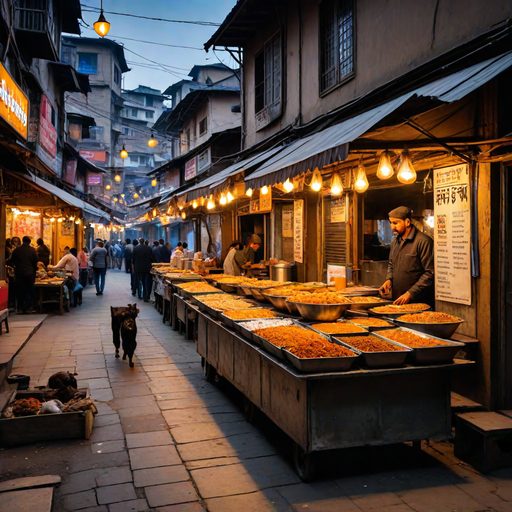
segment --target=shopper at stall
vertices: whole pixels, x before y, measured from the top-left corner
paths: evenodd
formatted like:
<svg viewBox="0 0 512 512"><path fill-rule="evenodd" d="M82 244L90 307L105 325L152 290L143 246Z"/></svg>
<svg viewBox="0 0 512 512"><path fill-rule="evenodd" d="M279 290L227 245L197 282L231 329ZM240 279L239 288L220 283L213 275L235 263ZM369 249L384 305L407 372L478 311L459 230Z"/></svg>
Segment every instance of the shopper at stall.
<svg viewBox="0 0 512 512"><path fill-rule="evenodd" d="M182 242L178 242L177 246L175 248L172 252L171 255L171 259L177 257L177 256L182 257L183 255L183 246Z"/></svg>
<svg viewBox="0 0 512 512"><path fill-rule="evenodd" d="M158 257L157 261L161 263L168 263L170 259L170 253L168 249L165 244L165 242L163 239L159 239L158 256Z"/></svg>
<svg viewBox="0 0 512 512"><path fill-rule="evenodd" d="M49 265L48 269L64 269L68 274L64 283L68 291L68 295L69 303L75 306L74 301L73 293L79 278L79 265L76 248L71 248L59 261L56 265Z"/></svg>
<svg viewBox="0 0 512 512"><path fill-rule="evenodd" d="M45 244L42 238L38 238L36 242L37 243L37 247L36 251L38 259L38 261L41 261L46 267L49 265L50 261L50 250Z"/></svg>
<svg viewBox="0 0 512 512"><path fill-rule="evenodd" d="M223 266L223 270L224 274L229 275L238 276L242 273L240 267L236 264L235 260L235 256L238 251L242 250L242 245L240 241L235 241L228 247L228 252L224 261Z"/></svg>
<svg viewBox="0 0 512 512"><path fill-rule="evenodd" d="M22 245L13 250L10 260L10 264L14 269L16 298L18 311L25 313L32 307L34 299L34 285L37 268L37 255L35 249L30 245L31 241L30 237L24 235Z"/></svg>
<svg viewBox="0 0 512 512"><path fill-rule="evenodd" d="M136 286L139 298L143 298L144 302L149 302L152 286L152 281L151 270L152 264L155 260L153 250L149 245L142 242L134 248L132 257L133 263L133 268L136 274Z"/></svg>
<svg viewBox="0 0 512 512"><path fill-rule="evenodd" d="M131 241L131 239L127 238L126 240L126 244L124 248L124 252L125 270L126 273L131 273L132 258L132 254L134 247L134 246Z"/></svg>
<svg viewBox="0 0 512 512"><path fill-rule="evenodd" d="M245 247L241 250L237 250L234 256L234 262L238 267L240 271L246 271L246 273L250 273L250 268L255 262L255 256L262 243L261 239L257 234L252 234L249 238Z"/></svg>
<svg viewBox="0 0 512 512"><path fill-rule="evenodd" d="M392 231L395 236L391 244L386 280L379 289L380 293L384 296L391 296L395 304L406 304L410 302L420 302L434 305L434 264L433 241L430 237L418 230L412 222L412 209L401 205L388 213Z"/></svg>
<svg viewBox="0 0 512 512"><path fill-rule="evenodd" d="M107 268L107 259L108 253L104 246L104 242L100 240L96 244L96 246L91 252L89 259L93 264L94 280L96 288L96 295L103 295L104 288L105 284L105 279Z"/></svg>

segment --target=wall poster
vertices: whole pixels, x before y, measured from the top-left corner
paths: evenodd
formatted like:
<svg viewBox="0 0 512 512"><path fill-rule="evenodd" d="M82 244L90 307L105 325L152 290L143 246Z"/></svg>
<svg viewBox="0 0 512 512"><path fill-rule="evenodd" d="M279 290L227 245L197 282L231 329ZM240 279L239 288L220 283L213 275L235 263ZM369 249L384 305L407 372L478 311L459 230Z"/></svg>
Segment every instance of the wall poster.
<svg viewBox="0 0 512 512"><path fill-rule="evenodd" d="M292 238L294 234L293 231L293 205L284 205L282 208L282 238Z"/></svg>
<svg viewBox="0 0 512 512"><path fill-rule="evenodd" d="M299 263L303 263L303 245L304 229L303 220L304 200L300 199L294 201L293 223L294 237L294 261Z"/></svg>
<svg viewBox="0 0 512 512"><path fill-rule="evenodd" d="M470 179L469 168L467 164L463 164L434 170L434 205L435 227L434 231L435 245L435 299L444 301L467 305L471 305L471 223L470 200Z"/></svg>

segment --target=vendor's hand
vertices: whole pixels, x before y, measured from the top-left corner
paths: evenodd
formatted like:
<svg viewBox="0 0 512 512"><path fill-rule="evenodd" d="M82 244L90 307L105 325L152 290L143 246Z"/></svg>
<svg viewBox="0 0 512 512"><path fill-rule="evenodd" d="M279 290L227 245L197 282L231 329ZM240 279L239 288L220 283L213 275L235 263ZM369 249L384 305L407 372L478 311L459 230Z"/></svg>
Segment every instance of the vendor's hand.
<svg viewBox="0 0 512 512"><path fill-rule="evenodd" d="M381 296L389 296L391 293L392 284L391 280L386 280L381 286L379 289L379 292Z"/></svg>
<svg viewBox="0 0 512 512"><path fill-rule="evenodd" d="M403 294L395 300L393 304L397 305L401 305L409 303L411 301L412 295L408 292L406 292Z"/></svg>

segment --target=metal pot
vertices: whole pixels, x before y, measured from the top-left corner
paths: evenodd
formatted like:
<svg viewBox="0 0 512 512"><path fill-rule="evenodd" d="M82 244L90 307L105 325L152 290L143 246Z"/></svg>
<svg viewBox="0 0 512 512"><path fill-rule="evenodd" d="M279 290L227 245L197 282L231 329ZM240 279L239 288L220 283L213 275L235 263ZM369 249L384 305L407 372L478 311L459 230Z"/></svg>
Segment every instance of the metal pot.
<svg viewBox="0 0 512 512"><path fill-rule="evenodd" d="M185 270L192 270L193 266L193 261L195 260L186 258L184 259L183 260L183 267L181 267Z"/></svg>
<svg viewBox="0 0 512 512"><path fill-rule="evenodd" d="M288 281L295 281L296 267L295 263L286 263L278 263L274 265L270 266L270 278L275 281L285 282Z"/></svg>

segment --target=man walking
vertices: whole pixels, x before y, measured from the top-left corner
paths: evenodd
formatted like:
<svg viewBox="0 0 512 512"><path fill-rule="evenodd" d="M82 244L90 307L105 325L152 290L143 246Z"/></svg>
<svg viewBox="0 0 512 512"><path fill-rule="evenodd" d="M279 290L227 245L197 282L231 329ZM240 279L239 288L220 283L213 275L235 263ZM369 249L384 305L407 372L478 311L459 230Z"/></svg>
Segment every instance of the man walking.
<svg viewBox="0 0 512 512"><path fill-rule="evenodd" d="M24 236L22 240L22 245L16 248L13 252L10 259L10 265L14 267L15 275L15 287L18 311L26 313L33 304L34 290L34 285L36 276L37 264L37 257L36 250L30 246L31 240L29 236Z"/></svg>
<svg viewBox="0 0 512 512"><path fill-rule="evenodd" d="M131 243L131 239L127 238L126 240L126 244L124 248L125 271L127 273L131 273L132 258L132 254L134 247L135 246Z"/></svg>
<svg viewBox="0 0 512 512"><path fill-rule="evenodd" d="M107 267L107 251L104 247L104 242L100 240L96 242L96 246L91 252L89 259L92 262L94 275L94 280L96 288L96 295L103 295L104 288L105 284L105 279Z"/></svg>
<svg viewBox="0 0 512 512"><path fill-rule="evenodd" d="M133 269L136 274L137 293L139 298L143 298L144 302L149 302L152 286L152 277L150 272L152 264L155 260L153 250L150 246L145 244L143 239L141 238L138 245L134 248L132 256L133 265Z"/></svg>

